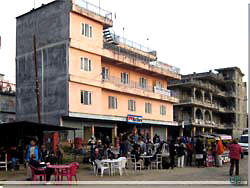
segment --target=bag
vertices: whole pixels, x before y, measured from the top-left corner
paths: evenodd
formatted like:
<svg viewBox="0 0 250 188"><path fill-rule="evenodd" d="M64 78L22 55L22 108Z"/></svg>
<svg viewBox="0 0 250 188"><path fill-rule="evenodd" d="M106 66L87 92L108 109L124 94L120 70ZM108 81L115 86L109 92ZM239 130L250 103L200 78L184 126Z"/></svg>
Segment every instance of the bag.
<svg viewBox="0 0 250 188"><path fill-rule="evenodd" d="M195 157L197 159L203 159L203 154L196 154Z"/></svg>

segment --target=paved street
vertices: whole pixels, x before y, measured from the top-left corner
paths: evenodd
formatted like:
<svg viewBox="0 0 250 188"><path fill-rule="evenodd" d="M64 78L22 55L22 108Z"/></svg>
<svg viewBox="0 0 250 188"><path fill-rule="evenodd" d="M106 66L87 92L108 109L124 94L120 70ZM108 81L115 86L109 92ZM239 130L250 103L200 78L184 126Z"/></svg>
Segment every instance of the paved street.
<svg viewBox="0 0 250 188"><path fill-rule="evenodd" d="M164 170L144 170L135 172L130 170L129 169L128 174L121 177L117 175L111 177L106 174L102 177L94 175L89 166L81 166L78 173L78 179L81 181L104 181L106 184L109 181L126 181L130 183L132 181L151 181L155 182L166 181L177 181L181 183L184 181L190 181L187 186L190 186L191 181L229 181L228 170L229 172L229 164L225 164L224 166L219 168L215 167L205 168L199 168L191 167L179 168ZM6 180L13 181L17 180L22 181L27 178L25 169L13 172L8 172L0 171L0 180ZM248 172L248 161L247 156L240 161L240 176L242 177L242 181L246 181ZM97 187L92 185L88 185L88 187ZM154 185L157 187L161 187L163 185ZM118 186L121 188L124 186L120 185ZM141 187L139 184L135 187ZM106 187L103 184L102 187ZM131 186L134 187L135 185ZM145 185L141 186L144 187Z"/></svg>

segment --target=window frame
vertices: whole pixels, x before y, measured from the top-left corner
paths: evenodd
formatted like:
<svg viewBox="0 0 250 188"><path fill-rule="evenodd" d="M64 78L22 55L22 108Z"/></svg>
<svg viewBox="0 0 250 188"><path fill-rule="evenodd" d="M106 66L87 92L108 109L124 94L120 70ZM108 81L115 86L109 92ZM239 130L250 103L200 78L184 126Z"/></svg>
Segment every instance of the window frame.
<svg viewBox="0 0 250 188"><path fill-rule="evenodd" d="M128 85L129 83L129 73L125 72L121 72L121 80L120 80L122 84ZM122 75L127 75L125 77ZM124 80L124 78L125 78L125 79Z"/></svg>
<svg viewBox="0 0 250 188"><path fill-rule="evenodd" d="M146 102L145 105L145 113L150 114L152 114L152 103Z"/></svg>
<svg viewBox="0 0 250 188"><path fill-rule="evenodd" d="M166 106L164 105L160 105L160 115L165 116L166 114Z"/></svg>
<svg viewBox="0 0 250 188"><path fill-rule="evenodd" d="M128 111L135 112L136 112L136 101L131 99L129 100L128 101Z"/></svg>
<svg viewBox="0 0 250 188"><path fill-rule="evenodd" d="M102 76L102 80L109 80L110 79L110 75L109 72L110 72L108 67L102 67ZM104 69L106 71L103 72ZM106 75L106 73L107 73L107 74Z"/></svg>
<svg viewBox="0 0 250 188"><path fill-rule="evenodd" d="M146 89L148 84L148 80L146 78L142 77L140 77L139 80L139 87L143 89Z"/></svg>
<svg viewBox="0 0 250 188"><path fill-rule="evenodd" d="M85 37L86 38L92 39L93 37L93 26L92 25L87 23L81 22L81 35ZM86 30L86 26L90 27L89 28L88 30L89 32L87 36Z"/></svg>
<svg viewBox="0 0 250 188"><path fill-rule="evenodd" d="M118 109L118 102L117 97L113 96L108 96L108 108L111 109Z"/></svg>
<svg viewBox="0 0 250 188"><path fill-rule="evenodd" d="M80 101L82 105L92 105L92 92L91 91L81 90L81 95L80 93L81 97L81 101ZM85 101L85 92L87 95L87 101Z"/></svg>
<svg viewBox="0 0 250 188"><path fill-rule="evenodd" d="M92 60L90 58L84 57L80 57L80 70L86 72L92 72ZM87 64L85 67L85 62ZM87 68L87 69L84 68L88 67Z"/></svg>

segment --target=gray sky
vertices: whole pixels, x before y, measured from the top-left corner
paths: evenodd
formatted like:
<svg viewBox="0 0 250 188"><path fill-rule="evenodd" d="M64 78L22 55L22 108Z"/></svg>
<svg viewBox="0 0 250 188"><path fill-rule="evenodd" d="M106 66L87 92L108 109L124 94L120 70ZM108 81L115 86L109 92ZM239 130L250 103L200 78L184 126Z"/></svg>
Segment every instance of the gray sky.
<svg viewBox="0 0 250 188"><path fill-rule="evenodd" d="M238 66L242 71L246 75L244 81L247 81L248 49L248 6L250 0L153 0L100 0L100 5L104 9L116 14L113 30L119 35L134 41L157 51L158 56L158 60L180 68L182 74L186 74L196 72L204 72L212 69L233 66ZM15 82L15 17L31 10L34 6L34 0L14 0L2 1L0 3L0 34L2 37L2 46L0 50L0 73L6 74L6 79ZM45 4L53 0L36 0L36 7L38 7L43 3ZM88 0L88 2L98 5L99 0Z"/></svg>

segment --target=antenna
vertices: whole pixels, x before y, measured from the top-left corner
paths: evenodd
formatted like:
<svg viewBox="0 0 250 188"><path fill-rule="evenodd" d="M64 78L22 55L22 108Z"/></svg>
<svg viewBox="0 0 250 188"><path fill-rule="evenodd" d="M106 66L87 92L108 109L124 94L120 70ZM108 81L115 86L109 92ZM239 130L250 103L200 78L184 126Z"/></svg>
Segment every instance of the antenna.
<svg viewBox="0 0 250 188"><path fill-rule="evenodd" d="M35 0L34 1L34 10L35 8Z"/></svg>

